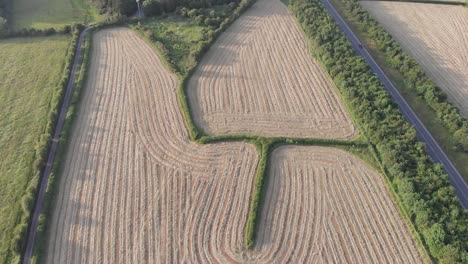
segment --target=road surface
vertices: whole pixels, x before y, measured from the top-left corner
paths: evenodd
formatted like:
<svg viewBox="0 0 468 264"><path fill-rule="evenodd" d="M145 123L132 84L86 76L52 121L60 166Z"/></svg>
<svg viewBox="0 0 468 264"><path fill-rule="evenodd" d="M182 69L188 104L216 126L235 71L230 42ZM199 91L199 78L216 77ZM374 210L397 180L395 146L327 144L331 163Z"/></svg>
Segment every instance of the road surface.
<svg viewBox="0 0 468 264"><path fill-rule="evenodd" d="M82 43L85 36L89 28L85 28L80 34L76 48L75 55L64 97L63 103L61 107L60 113L54 133L51 146L49 150L48 160L41 179L40 186L31 223L28 232L28 237L25 254L24 253L23 264L29 264L31 259L32 252L35 240L39 216L42 210L46 188L47 188L48 178L50 174L56 153L59 139L65 120L66 114L71 97L75 74L79 63Z"/></svg>
<svg viewBox="0 0 468 264"><path fill-rule="evenodd" d="M381 81L394 100L399 106L400 111L415 128L417 131L419 139L426 144L426 149L431 158L436 162L443 164L445 170L449 176L450 181L455 189L455 191L463 208L468 208L468 186L456 168L446 155L427 129L393 84L378 65L368 51L362 45L360 41L344 20L328 0L321 0L321 1L345 34L351 43L357 54L361 55Z"/></svg>

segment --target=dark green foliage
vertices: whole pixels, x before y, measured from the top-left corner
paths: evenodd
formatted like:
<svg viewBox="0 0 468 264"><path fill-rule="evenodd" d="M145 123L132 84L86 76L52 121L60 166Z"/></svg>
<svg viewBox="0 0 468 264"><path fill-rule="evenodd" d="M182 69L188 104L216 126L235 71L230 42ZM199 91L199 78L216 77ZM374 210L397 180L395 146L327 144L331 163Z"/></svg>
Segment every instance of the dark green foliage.
<svg viewBox="0 0 468 264"><path fill-rule="evenodd" d="M404 52L399 44L395 41L391 35L387 33L369 13L361 7L357 0L343 1L344 5L356 19L360 24L362 29L376 42L378 49L384 53L387 60L392 68L396 70L405 78L405 82L422 98L426 101L427 105L434 111L436 115L453 136L453 138L456 142L457 150L468 152L467 144L468 140L468 121L460 114L458 109L448 102L446 94L429 79L417 62Z"/></svg>
<svg viewBox="0 0 468 264"><path fill-rule="evenodd" d="M290 0L290 9L296 16L306 34L316 46L313 51L314 55L319 59L333 78L353 113L355 119L375 149L401 201L416 229L422 236L425 244L434 258L442 262L452 260L460 262L467 249L468 226L467 217L467 211L462 209L447 176L440 165L433 164L424 149L423 145L416 139L416 131L405 120L381 83L372 73L362 58L355 54L348 41L323 6L318 0ZM411 61L406 61L399 66L410 72L408 76L418 84L424 84L431 88L433 84L418 78L424 75L421 71L410 71L415 64ZM435 91L439 99L443 97ZM425 94L432 89L424 90Z"/></svg>
<svg viewBox="0 0 468 264"><path fill-rule="evenodd" d="M256 146L259 153L259 162L257 166L257 172L255 178L254 186L254 190L252 196L250 200L249 212L245 230L245 239L246 247L249 249L253 247L258 223L257 218L259 218L261 210L260 211L261 199L262 199L265 187L265 178L267 174L267 167L270 154L271 146L271 140L260 138L253 142Z"/></svg>
<svg viewBox="0 0 468 264"><path fill-rule="evenodd" d="M161 15L163 12L163 6L159 0L145 0L142 5L145 16L152 16Z"/></svg>

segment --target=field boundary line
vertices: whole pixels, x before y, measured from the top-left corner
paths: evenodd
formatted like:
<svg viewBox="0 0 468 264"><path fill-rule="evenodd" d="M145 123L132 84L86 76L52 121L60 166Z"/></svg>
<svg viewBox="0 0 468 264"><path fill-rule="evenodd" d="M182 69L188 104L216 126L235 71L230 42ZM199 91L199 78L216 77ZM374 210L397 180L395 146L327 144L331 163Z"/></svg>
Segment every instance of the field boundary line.
<svg viewBox="0 0 468 264"><path fill-rule="evenodd" d="M73 64L69 73L68 83L66 89L61 108L52 140L52 143L49 149L47 163L44 169L43 174L40 180L39 193L38 191L33 213L28 231L28 238L26 242L26 249L24 254L22 264L29 264L31 260L37 227L39 223L39 214L41 213L43 205L49 176L51 172L55 157L61 132L64 124L68 107L71 97L71 93L74 85L75 75L80 57L83 40L87 33L88 29L87 27L80 33L75 50Z"/></svg>

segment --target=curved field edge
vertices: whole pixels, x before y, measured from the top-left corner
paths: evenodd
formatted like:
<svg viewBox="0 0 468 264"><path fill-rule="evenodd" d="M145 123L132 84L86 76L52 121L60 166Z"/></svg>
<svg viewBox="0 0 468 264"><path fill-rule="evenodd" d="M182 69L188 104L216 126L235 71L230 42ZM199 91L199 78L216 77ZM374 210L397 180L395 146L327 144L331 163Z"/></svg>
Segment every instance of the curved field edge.
<svg viewBox="0 0 468 264"><path fill-rule="evenodd" d="M164 44L154 39L151 39L151 36L146 35L137 27L131 27L141 34L158 52L163 59L164 63L175 73L179 76L180 81L177 92L181 109L189 132L190 140L197 142L200 137L204 136L204 132L195 125L187 95L187 84L197 67L199 59L207 52L209 48L224 31L244 12L256 2L256 0L242 0L231 16L227 17L221 24L219 28L213 31L213 33L207 39L203 41L203 45L196 52L194 59L197 61L193 67L186 69L185 73L182 73L177 67L176 63L172 63L168 53L164 48ZM243 135L239 136L243 138Z"/></svg>
<svg viewBox="0 0 468 264"><path fill-rule="evenodd" d="M356 136L356 128L341 102L334 84L329 76L309 53L307 41L303 32L293 16L280 0L259 0L249 11L245 13L220 36L201 60L186 89L196 125L208 135L251 134L272 137L278 136L302 138L331 138L350 139Z"/></svg>
<svg viewBox="0 0 468 264"><path fill-rule="evenodd" d="M61 73L57 76L62 76L54 86L49 88L53 90L50 97L49 108L50 109L45 120L47 122L42 133L34 143L35 145L34 162L30 165L31 175L25 192L21 199L21 215L18 216L18 220L13 231L14 236L9 248L5 255L5 261L15 263L21 259L25 247L28 234L29 225L31 220L32 213L34 210L38 188L44 167L47 161L48 153L52 140L52 136L54 132L59 112L70 73L79 33L78 29L74 29L72 37L67 42L69 41L68 48L65 49L65 56L63 60ZM67 34L66 36L71 36Z"/></svg>
<svg viewBox="0 0 468 264"><path fill-rule="evenodd" d="M443 262L452 262L461 261L466 246L463 241L467 233L465 221L466 213L461 207L446 174L441 166L433 164L420 142L416 139L416 132L403 117L378 79L372 73L361 57L356 56L349 43L336 24L320 2L313 0L294 0L289 3L290 8L311 40L317 43L318 49L314 53L323 63L353 110L363 130L382 165L388 173L389 179L392 183L405 210L403 214L408 214L424 245L433 257Z"/></svg>
<svg viewBox="0 0 468 264"><path fill-rule="evenodd" d="M272 150L266 187L267 188L259 233L258 242L255 246L255 251L270 248L275 252L295 252L287 258L293 262L321 262L327 259L332 262L348 263L387 262L422 263L414 238L409 235L408 229L395 204L381 175L360 159L346 151L331 147L282 145ZM290 230L291 234L279 234L279 230ZM283 247L293 240L294 247ZM369 223L359 229L362 223ZM301 260L293 261L293 257Z"/></svg>
<svg viewBox="0 0 468 264"><path fill-rule="evenodd" d="M190 141L183 117L178 105L176 90L178 78L165 67L153 49L134 33L124 28L99 31L94 37L93 51L96 55L91 62L89 79L82 103L92 107L81 107L76 129L80 133L78 137L73 136L70 147L74 149L68 156L60 191L57 208L54 213L53 236L49 244L48 261L66 262L69 258L84 259L98 258L102 254L121 259L156 258L170 262L177 257L170 243L166 242L166 236L171 236L170 241L187 241L189 247L194 243L182 238L197 232L187 226L178 228L179 212L185 212L196 224L208 214L218 212L213 208L209 211L201 210L212 203L196 202L207 199L213 195L226 197L223 193L231 193L227 197L240 197L237 213L233 213L234 221L230 218L217 218L216 222L230 221L235 230L243 230L249 204L242 202L249 198L259 155L251 144L237 144L197 145ZM135 71L140 65L155 65L142 68L141 74L152 78L148 81L142 82L137 78L128 81L120 79L120 69L124 72ZM128 240L141 245L137 248L158 249L151 244L168 246L168 255L148 253L136 249L128 251L129 247ZM240 195L241 191L220 191L238 182L249 194ZM217 237L219 233L201 225L196 225ZM145 214L146 208L155 208L153 216ZM124 127L115 133L104 133L115 127ZM223 211L230 214L231 209L222 203ZM101 61L113 68L100 68ZM109 85L95 84L109 79ZM238 245L243 239L232 240L228 239ZM179 191L174 192L172 186L179 186ZM99 106L112 111L99 111ZM131 51L127 54L121 53L122 49ZM153 109L168 109L168 113ZM167 115L174 116L173 121L167 119ZM161 143L155 145L150 137ZM115 185L108 185L108 181L114 181ZM108 57L109 45L113 47ZM195 243L204 248L205 243ZM159 191L165 198L158 198ZM146 221L146 225L140 226L141 221ZM197 190L190 188L195 183ZM150 224L160 222L162 226ZM180 204L171 202L179 199ZM126 239L119 239L121 233ZM150 131L151 135L141 134ZM213 203L220 204L216 198ZM159 207L163 214L157 213ZM102 162L94 158L100 157ZM126 223L134 223L129 227ZM138 49L131 50L136 45Z"/></svg>

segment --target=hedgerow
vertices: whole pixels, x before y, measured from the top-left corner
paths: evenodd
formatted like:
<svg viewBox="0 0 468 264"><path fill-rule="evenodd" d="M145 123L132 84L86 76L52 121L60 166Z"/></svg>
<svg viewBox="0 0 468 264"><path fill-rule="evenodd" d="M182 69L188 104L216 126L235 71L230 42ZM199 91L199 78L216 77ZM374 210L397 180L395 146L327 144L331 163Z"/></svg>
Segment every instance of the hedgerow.
<svg viewBox="0 0 468 264"><path fill-rule="evenodd" d="M322 4L317 0L290 0L289 5L290 9L297 18L307 36L316 48L311 52L325 67L337 85L362 130L376 150L395 190L416 229L421 236L432 257L443 263L454 263L468 260L466 236L468 236L467 212L462 209L446 174L441 165L432 162L426 152L422 143L417 140L416 131L403 117L380 81L372 72L362 57L356 55L348 41Z"/></svg>
<svg viewBox="0 0 468 264"><path fill-rule="evenodd" d="M449 131L456 142L456 146L457 150L468 152L468 121L460 113L458 109L447 100L447 95L431 80L427 76L422 68L412 57L408 55L388 32L361 6L357 0L342 1L344 5L356 19L362 28L375 42L379 50L385 54L385 58L389 66L399 72L404 78L405 83L418 95L424 100L429 107L433 110L437 117Z"/></svg>

